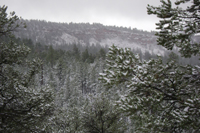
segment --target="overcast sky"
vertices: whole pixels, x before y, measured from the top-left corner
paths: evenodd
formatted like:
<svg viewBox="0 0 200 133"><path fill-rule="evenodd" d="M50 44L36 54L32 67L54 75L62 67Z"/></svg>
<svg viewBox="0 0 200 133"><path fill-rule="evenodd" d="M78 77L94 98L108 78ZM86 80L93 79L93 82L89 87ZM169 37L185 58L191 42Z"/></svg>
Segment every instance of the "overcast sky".
<svg viewBox="0 0 200 133"><path fill-rule="evenodd" d="M4 5L8 6L8 11L15 11L17 15L22 17L24 19L35 19L51 21L56 22L67 22L67 23L71 22L78 23L82 22L87 23L87 22L92 23L100 23L106 25L112 25L119 26L136 28L150 31L155 29L155 24L159 20L153 15L147 15L147 4L154 5L160 5L160 0L0 0L0 6Z"/></svg>

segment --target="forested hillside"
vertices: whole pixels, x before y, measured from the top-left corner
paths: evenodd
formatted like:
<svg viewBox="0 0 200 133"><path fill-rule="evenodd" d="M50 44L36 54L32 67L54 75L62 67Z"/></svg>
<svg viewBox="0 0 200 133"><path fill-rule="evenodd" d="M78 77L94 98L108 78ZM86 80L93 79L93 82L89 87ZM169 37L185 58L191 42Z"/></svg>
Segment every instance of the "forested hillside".
<svg viewBox="0 0 200 133"><path fill-rule="evenodd" d="M153 133L158 132L183 132L188 133L195 132L200 132L200 107L199 72L199 52L198 24L187 20L181 16L186 15L188 19L192 18L198 22L197 6L200 4L194 0L193 5L186 10L177 8L172 8L170 0L169 2L161 1L161 7L147 6L148 14L153 14L158 15L161 20L158 24L158 32L147 32L134 29L96 24L55 23L37 20L21 20L14 12L8 15L6 6L0 6L0 113L0 132L6 133L15 132L75 133L118 133L149 132ZM178 7L187 0L176 3Z"/></svg>
<svg viewBox="0 0 200 133"><path fill-rule="evenodd" d="M88 24L90 23L57 23L35 20L20 20L26 23L27 27L26 29L22 29L15 33L16 37L25 38L31 39L34 43L39 42L46 45L50 45L64 49L68 49L69 45L74 44L78 44L82 46L95 46L108 47L114 44L120 47L127 47L131 48L135 50L141 50L144 54L147 50L150 53L155 54L164 55L165 49L156 45L156 38L154 34L156 32L150 32L142 31L137 29L133 29L124 27L106 26L103 25L98 23Z"/></svg>
<svg viewBox="0 0 200 133"><path fill-rule="evenodd" d="M72 51L75 44L81 53L87 49L90 55L96 56L100 49L104 49L106 53L109 47L113 45L117 46L121 48L131 48L133 52L140 55L141 59L145 59L156 58L157 55L161 56L166 60L171 52L164 48L158 45L156 41L157 38L154 31L150 32L134 29L123 27L109 26L105 26L101 24L97 23L90 24L88 23L58 23L36 20L20 20L21 22L26 23L26 28L20 28L14 32L16 38L26 39L30 39L33 44L38 44L42 45L51 46L55 49L60 49L68 51ZM179 63L184 64L189 64L196 65L197 63L198 57L193 57L190 59L182 58L178 52L177 48L174 48L173 51L175 54L179 55ZM200 38L199 36L193 36L193 40L199 42Z"/></svg>

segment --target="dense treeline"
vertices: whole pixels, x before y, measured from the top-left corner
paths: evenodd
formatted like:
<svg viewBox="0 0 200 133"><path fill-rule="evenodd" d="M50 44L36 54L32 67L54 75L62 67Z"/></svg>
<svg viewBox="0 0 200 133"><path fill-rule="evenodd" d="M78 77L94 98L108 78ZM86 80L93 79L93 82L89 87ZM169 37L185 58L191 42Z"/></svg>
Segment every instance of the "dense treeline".
<svg viewBox="0 0 200 133"><path fill-rule="evenodd" d="M83 46L80 44L71 44L63 46L56 47L50 46L43 44L39 43L32 43L34 42L30 39L25 39L15 38L11 39L16 43L19 44L23 44L31 49L30 50L29 58L39 57L44 63L50 63L48 62L54 63L51 65L55 65L55 62L60 58L64 56L66 56L69 58L73 58L77 60L77 61L81 61L91 63L93 63L95 59L99 59L100 58L105 59L106 54L108 50L108 48L106 47L102 47L99 45L87 46ZM9 42L9 39L4 37L4 38L1 39L5 41L5 42ZM66 48L63 48L64 47Z"/></svg>
<svg viewBox="0 0 200 133"><path fill-rule="evenodd" d="M39 95L36 93L44 93L45 99L26 95L31 100L23 99L28 101L27 106L29 106L29 102L33 102L37 108L37 113L33 112L32 107L27 108L29 114L38 116L38 121L36 118L20 114L19 116L18 111L20 106L13 107L12 115L16 115L19 120L17 121L21 126L11 123L12 119L1 117L1 125L2 123L1 131L8 132L12 131L27 132L39 132L43 131L48 132L111 132L124 132L126 128L123 117L113 104L115 99L110 92L106 92L98 80L99 72L103 72L106 49L102 47L93 55L91 51L98 48L92 47L86 47L81 51L78 44L74 44L72 48L67 51L66 50L56 49L51 46L43 45L39 43L33 43L33 41L29 39L23 39L6 36L1 36L2 45L1 50L5 50L7 46L12 50L5 53L5 57L1 56L2 60L8 56L19 58L19 60L33 60L37 58L39 59L34 61L40 64L32 66L37 70L31 71L32 79L28 81L30 85L29 87L33 92L28 92L34 95ZM23 53L24 52L28 53L21 58L17 56L17 52L18 50ZM19 67L22 77L25 72L26 74L26 69L20 65ZM7 110L2 105L0 109L5 111L0 113L4 116ZM7 82L5 78L2 82L1 90L3 88L3 84ZM2 69L7 66L5 63L1 63ZM16 78L10 78L9 81L16 80ZM16 93L21 96L24 92ZM17 47L24 47L24 49L17 49ZM46 113L46 109L50 108L48 113ZM13 103L5 103L9 106ZM9 55L10 51L14 55ZM1 99L5 96L1 95ZM41 114L45 114L44 118ZM23 104L27 103L25 100ZM40 106L42 109L38 110ZM12 128L10 124L14 125ZM13 60L12 63L16 64ZM14 64L13 69L16 67ZM14 97L14 91L12 92ZM36 125L40 123L40 126ZM26 87L22 84L21 86ZM20 78L18 79L20 83ZM27 49L27 51L23 50Z"/></svg>
<svg viewBox="0 0 200 133"><path fill-rule="evenodd" d="M29 38L15 38L12 32L24 25L15 14L11 13L9 17L6 12L7 6L0 7L1 24L0 31L0 131L5 133L10 132L70 132L109 133L151 132L199 132L200 101L199 78L199 51L196 47L198 43L193 44L193 47L189 47L191 42L190 33L196 32L192 29L188 29L189 33L174 37L174 34L167 34L173 28L177 29L176 24L181 18L176 19L177 15L173 16L171 22L176 21L168 30L164 25L169 21L161 21L159 29L162 31L156 33L159 43L170 49L175 43L177 38L182 39L181 44L176 44L180 49L179 54L177 51L166 53L161 57L156 56L148 51L135 50L119 48L113 45L108 49L97 44L84 46L77 43L53 46L46 42L34 41ZM170 5L170 1L166 2L161 0L163 7L154 7L148 6L148 10L149 14L158 14L162 18L166 19L165 14L169 15L167 11L176 11ZM188 12L193 12L195 6L200 5L194 1L194 4ZM165 36L169 37L171 43L167 42ZM187 56L194 57L187 59L182 58ZM101 26L99 23L93 26ZM179 25L183 24L181 19ZM160 10L165 11L160 14ZM194 28L190 24L189 28ZM68 24L73 27L73 24ZM182 3L182 1L176 4Z"/></svg>

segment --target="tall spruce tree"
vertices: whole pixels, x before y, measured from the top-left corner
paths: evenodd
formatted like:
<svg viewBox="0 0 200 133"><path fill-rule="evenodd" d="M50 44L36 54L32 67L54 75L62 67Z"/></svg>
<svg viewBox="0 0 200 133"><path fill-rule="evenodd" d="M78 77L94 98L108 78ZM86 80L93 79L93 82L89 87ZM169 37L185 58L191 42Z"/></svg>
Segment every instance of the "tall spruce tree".
<svg viewBox="0 0 200 133"><path fill-rule="evenodd" d="M42 132L45 128L45 121L52 112L52 108L51 104L52 98L51 93L42 89L37 86L36 87L33 79L35 75L39 70L40 64L40 60L36 60L30 61L26 60L26 58L31 49L21 44L17 44L12 40L14 36L12 32L16 30L16 29L20 27L20 21L18 17L17 17L13 11L9 16L6 12L7 8L6 6L0 6L0 132ZM9 42L5 42L3 38L8 38Z"/></svg>

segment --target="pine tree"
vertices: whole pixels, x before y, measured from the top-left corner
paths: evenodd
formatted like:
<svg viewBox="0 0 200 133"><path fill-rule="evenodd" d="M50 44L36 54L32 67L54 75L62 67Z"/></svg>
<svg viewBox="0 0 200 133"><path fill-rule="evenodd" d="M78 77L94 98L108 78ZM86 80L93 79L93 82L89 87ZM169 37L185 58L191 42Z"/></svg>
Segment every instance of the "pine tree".
<svg viewBox="0 0 200 133"><path fill-rule="evenodd" d="M119 108L126 113L134 120L135 132L199 132L200 130L199 126L200 122L199 120L200 114L200 95L199 82L200 78L199 74L200 70L199 71L200 67L187 65L188 66L182 66L178 64L172 60L165 65L162 62L161 58L156 59L152 59L148 61L141 61L138 55L135 55L128 49L117 48L116 46L112 46L109 51L107 58L107 66L103 73L100 74L100 80L105 83L109 87L110 87L124 83L129 90L126 95L121 97L121 100L117 103Z"/></svg>
<svg viewBox="0 0 200 133"><path fill-rule="evenodd" d="M53 67L53 66L55 63L55 52L52 46L53 45L49 46L49 48L46 60L48 61L46 62L49 62L51 67Z"/></svg>
<svg viewBox="0 0 200 133"><path fill-rule="evenodd" d="M52 113L52 93L35 85L34 81L34 77L39 70L41 62L40 60L34 60L32 61L26 60L26 58L31 49L21 44L17 44L12 40L14 36L12 33L14 31L19 27L20 22L18 18L13 11L9 17L6 12L7 8L5 5L0 8L0 68L0 132L42 132L45 128L45 123L48 118ZM3 41L4 36L10 40L9 43Z"/></svg>
<svg viewBox="0 0 200 133"><path fill-rule="evenodd" d="M157 17L161 19L158 23L156 23L158 31L156 34L158 37L157 41L158 45L162 45L163 46L169 50L172 50L175 46L179 48L179 53L180 51L181 55L185 57L198 56L200 55L200 49L199 51L200 44L192 39L193 36L200 32L199 22L200 18L199 12L200 10L199 8L200 4L199 0L178 0L174 3L175 5L174 7L173 4L170 0L164 1L166 0L161 0L162 5L157 7L152 6L148 5L147 10L148 10L148 14L152 14L157 15ZM182 4L186 4L189 3L186 9L185 10L184 5L182 7Z"/></svg>
<svg viewBox="0 0 200 133"><path fill-rule="evenodd" d="M121 115L120 111L116 109L111 100L110 101L108 97L105 92L101 94L97 94L96 96L88 96L87 100L88 100L83 108L82 117L81 116L82 128L83 132L98 133L113 133L115 132L120 133L124 133L126 130L126 125L121 116Z"/></svg>
<svg viewBox="0 0 200 133"><path fill-rule="evenodd" d="M88 62L89 57L88 48L86 48L85 51L82 52L81 58L83 62Z"/></svg>
<svg viewBox="0 0 200 133"><path fill-rule="evenodd" d="M72 52L75 57L75 59L79 60L80 58L80 51L76 44L73 44L73 51Z"/></svg>
<svg viewBox="0 0 200 133"><path fill-rule="evenodd" d="M98 54L100 55L98 55L100 59L101 57L104 61L105 59L106 53L104 49L102 48L100 49Z"/></svg>

